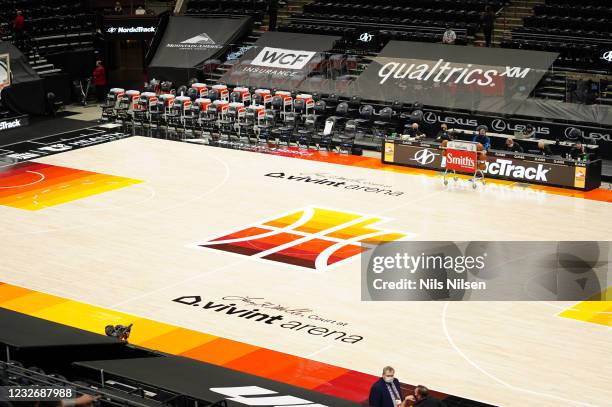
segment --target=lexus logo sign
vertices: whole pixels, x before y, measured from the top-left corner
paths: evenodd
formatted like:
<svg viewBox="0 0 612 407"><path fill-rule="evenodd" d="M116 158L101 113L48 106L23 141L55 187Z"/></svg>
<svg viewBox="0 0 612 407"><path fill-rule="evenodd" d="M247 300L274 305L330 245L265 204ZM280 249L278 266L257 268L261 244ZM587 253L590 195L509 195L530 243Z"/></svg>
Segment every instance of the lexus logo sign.
<svg viewBox="0 0 612 407"><path fill-rule="evenodd" d="M578 128L572 127L567 127L565 130L565 137L570 140L575 140L579 139L582 135L582 130L581 132Z"/></svg>
<svg viewBox="0 0 612 407"><path fill-rule="evenodd" d="M608 51L604 53L601 59L602 59L608 62L612 62L612 51Z"/></svg>
<svg viewBox="0 0 612 407"><path fill-rule="evenodd" d="M506 122L500 119L496 119L494 120L493 120L491 125L493 130L500 132L505 131L507 127Z"/></svg>
<svg viewBox="0 0 612 407"><path fill-rule="evenodd" d="M603 133L595 131L583 131L575 127L567 127L564 132L565 136L568 140L576 141L580 139L588 140L588 141L596 143L601 140L608 142L612 142L612 138L611 134L607 133ZM598 131L608 131L603 129L602 129Z"/></svg>
<svg viewBox="0 0 612 407"><path fill-rule="evenodd" d="M431 112L428 112L423 115L423 120L427 123L432 124L436 124L437 122L437 118L435 113Z"/></svg>
<svg viewBox="0 0 612 407"><path fill-rule="evenodd" d="M475 127L479 124L476 119L469 119L460 117L446 116L439 115L433 112L425 112L422 117L424 122L429 124L444 123L448 125L453 126L457 125L461 127Z"/></svg>
<svg viewBox="0 0 612 407"><path fill-rule="evenodd" d="M436 156L440 154L436 153L435 153L428 149L424 149L416 152L412 160L417 162L422 165L426 165L430 164L434 161Z"/></svg>

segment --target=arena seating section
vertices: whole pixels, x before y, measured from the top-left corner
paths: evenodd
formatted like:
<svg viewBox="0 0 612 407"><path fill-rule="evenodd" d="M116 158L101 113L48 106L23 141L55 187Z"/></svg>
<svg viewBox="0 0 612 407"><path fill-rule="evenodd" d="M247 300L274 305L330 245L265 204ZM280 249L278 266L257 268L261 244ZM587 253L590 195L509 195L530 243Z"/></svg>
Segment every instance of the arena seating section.
<svg viewBox="0 0 612 407"><path fill-rule="evenodd" d="M367 0L359 0L348 2L341 1L315 0L305 6L303 12L292 16L289 23L285 29L289 31L301 31L306 27L318 33L341 34L346 32L346 27L369 26L373 29L384 29L393 38L403 40L411 40L429 42L440 42L442 33L447 26L451 26L458 34L458 43L468 43L468 37L473 36L478 29L481 15L487 5L491 5L494 10L499 10L505 2L498 0L467 0L463 1L449 0L413 0L409 1L393 0L382 2L374 2Z"/></svg>
<svg viewBox="0 0 612 407"><path fill-rule="evenodd" d="M555 64L555 71L547 75L535 92L535 96L571 102L607 104L612 104L612 81L609 75L612 64L601 58L605 52L612 49L612 3L608 0L548 0L534 7L534 14L525 18L523 26L513 30L510 37L503 40L501 47L557 52L561 54ZM582 75L585 79L583 87L591 87L589 74L598 75L593 81L594 91L585 90L586 96L576 98L571 95L577 92L571 78Z"/></svg>
<svg viewBox="0 0 612 407"><path fill-rule="evenodd" d="M211 14L226 14L239 15L241 14L253 16L255 20L260 22L263 18L267 3L266 0L190 0L187 7L186 14L196 15Z"/></svg>
<svg viewBox="0 0 612 407"><path fill-rule="evenodd" d="M29 56L31 65L42 75L56 73L60 70L47 60L49 56L54 55L59 58L65 52L91 48L93 44L93 36L95 20L93 15L88 12L82 1L75 0L0 0L0 19L3 23L4 39L12 40L12 22L17 10L22 10L26 19L26 25L27 39L24 44L17 44L25 54Z"/></svg>
<svg viewBox="0 0 612 407"><path fill-rule="evenodd" d="M599 65L598 50L605 46L612 46L612 3L608 0L546 0L545 4L535 5L534 10L534 15L524 18L524 27L517 28L512 33L512 39L504 41L503 46L509 47L561 52L563 60Z"/></svg>

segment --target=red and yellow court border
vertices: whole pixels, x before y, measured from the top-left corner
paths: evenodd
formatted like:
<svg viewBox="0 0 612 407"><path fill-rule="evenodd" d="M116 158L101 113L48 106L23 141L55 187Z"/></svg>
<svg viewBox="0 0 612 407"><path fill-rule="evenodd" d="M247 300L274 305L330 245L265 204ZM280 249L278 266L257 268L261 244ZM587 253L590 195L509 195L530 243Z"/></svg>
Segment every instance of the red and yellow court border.
<svg viewBox="0 0 612 407"><path fill-rule="evenodd" d="M131 344L159 351L173 355L182 356L247 373L360 403L367 400L370 386L378 377L356 371L216 336L103 308L5 283L0 283L0 307L35 317L100 334L104 333L105 326L109 324L134 324L130 339Z"/></svg>
<svg viewBox="0 0 612 407"><path fill-rule="evenodd" d="M441 177L440 172L432 170L383 163L381 159L372 157L351 155L344 155L332 152L316 151L311 151L309 155L298 155L291 152L297 149L289 149L287 152L279 151L274 154L277 155L298 158L306 160L323 162L378 170L394 172L415 175L423 175L431 177ZM499 179L487 178L487 183L509 186L520 186L527 189L543 191L550 194L605 202L612 203L612 190L608 190L600 188L589 191L584 191L536 184L520 183ZM460 178L466 179L470 179L472 176L459 175Z"/></svg>
<svg viewBox="0 0 612 407"><path fill-rule="evenodd" d="M221 337L139 317L5 283L0 283L0 307L31 316L81 329L102 335L107 324L134 324L130 339L131 344L173 355L186 357L269 379L359 403L367 402L370 387L378 377L360 372L300 357ZM612 326L612 301L592 302L587 301L576 305L560 314L565 317L603 325ZM414 387L402 382L402 389L407 394ZM435 391L436 396L443 399L449 396Z"/></svg>

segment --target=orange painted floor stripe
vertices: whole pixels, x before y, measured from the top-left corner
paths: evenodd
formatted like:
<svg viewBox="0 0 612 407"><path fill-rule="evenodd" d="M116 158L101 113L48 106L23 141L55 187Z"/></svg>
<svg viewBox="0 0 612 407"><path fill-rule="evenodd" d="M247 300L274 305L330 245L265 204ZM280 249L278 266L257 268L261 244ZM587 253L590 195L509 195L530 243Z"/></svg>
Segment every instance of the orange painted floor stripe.
<svg viewBox="0 0 612 407"><path fill-rule="evenodd" d="M20 287L7 284L3 284L0 288L0 306L3 306L3 303L7 302L13 299L18 297L27 295L32 293L31 290Z"/></svg>
<svg viewBox="0 0 612 407"><path fill-rule="evenodd" d="M218 338L216 339L196 348L192 349L181 354L181 356L189 357L201 361L217 365L224 365L234 360L246 355L259 349L259 347L223 338Z"/></svg>
<svg viewBox="0 0 612 407"><path fill-rule="evenodd" d="M303 358L297 365L291 365L284 369L281 369L267 376L267 378L283 382L292 385L312 390L318 388L335 379L344 375L351 370Z"/></svg>
<svg viewBox="0 0 612 407"><path fill-rule="evenodd" d="M301 362L302 358L267 349L261 348L257 350L223 365L225 367L251 374L263 376L267 377L276 372L287 368L291 366L296 366Z"/></svg>
<svg viewBox="0 0 612 407"><path fill-rule="evenodd" d="M177 328L177 329L138 344L140 346L170 354L177 355L183 354L188 351L203 345L219 337L182 328Z"/></svg>
<svg viewBox="0 0 612 407"><path fill-rule="evenodd" d="M0 305L4 308L30 315L44 309L66 302L67 300L60 297L51 296L36 292L30 292L29 294L18 297L8 301L2 302Z"/></svg>

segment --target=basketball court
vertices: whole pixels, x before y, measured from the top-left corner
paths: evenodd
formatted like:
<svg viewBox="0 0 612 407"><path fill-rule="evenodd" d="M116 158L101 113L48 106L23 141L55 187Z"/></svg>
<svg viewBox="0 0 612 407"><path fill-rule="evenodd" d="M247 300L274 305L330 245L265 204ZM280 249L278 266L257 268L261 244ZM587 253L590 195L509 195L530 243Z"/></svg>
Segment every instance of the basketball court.
<svg viewBox="0 0 612 407"><path fill-rule="evenodd" d="M604 192L588 195L499 181L473 190L465 179L444 188L439 174L396 167L375 168L375 160L318 153L297 158L196 145L142 137L129 138L62 153L4 168L0 176L0 235L3 241L0 274L1 307L98 332L108 323L134 323L131 343L247 371L253 364L261 375L311 388L336 381L337 387L350 389L350 384L339 382L339 371L379 375L383 365L394 365L402 382L426 384L436 390L492 404L555 406L612 406L608 369L612 362L612 302L584 303L555 302L362 302L360 296L360 240L610 240L610 195ZM276 369L268 371L256 352L275 353ZM289 366L298 359L302 365L302 379ZM222 339L225 346L205 347Z"/></svg>

